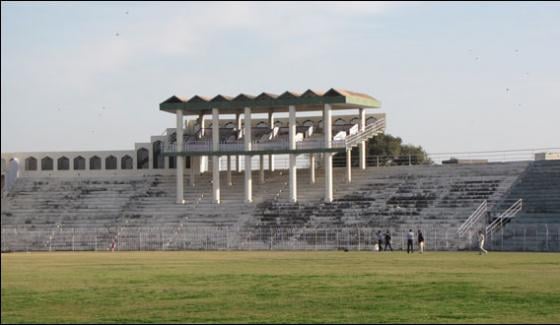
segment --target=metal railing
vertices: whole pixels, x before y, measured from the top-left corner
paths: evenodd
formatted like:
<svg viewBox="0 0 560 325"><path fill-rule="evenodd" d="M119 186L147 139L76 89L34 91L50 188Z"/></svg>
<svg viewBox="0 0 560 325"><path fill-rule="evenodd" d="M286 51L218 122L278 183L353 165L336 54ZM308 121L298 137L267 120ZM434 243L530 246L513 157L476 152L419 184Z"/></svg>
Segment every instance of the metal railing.
<svg viewBox="0 0 560 325"><path fill-rule="evenodd" d="M508 222L518 214L522 209L522 199L520 199L514 203L514 204L501 214L486 227L486 235L491 234L498 230L498 229L503 228L504 222Z"/></svg>
<svg viewBox="0 0 560 325"><path fill-rule="evenodd" d="M467 219L458 229L457 231L458 235L462 237L463 236L478 222L479 222L481 217L486 215L487 211L487 200L484 200L479 206Z"/></svg>
<svg viewBox="0 0 560 325"><path fill-rule="evenodd" d="M290 150L289 141L282 139L278 140L262 141L251 141L251 151L283 151ZM214 151L214 147L212 141L194 141L183 144L183 152L210 152ZM296 150L315 149L319 149L326 148L324 139L304 139L304 140L296 142ZM219 151L223 151L238 152L245 151L245 146L243 141L219 142ZM347 145L345 140L332 140L330 148L345 148ZM164 147L164 152L171 153L177 153L176 145L171 144Z"/></svg>
<svg viewBox="0 0 560 325"><path fill-rule="evenodd" d="M548 152L560 152L560 147L548 147L544 148L533 148L525 149L503 150L478 151L462 152L446 152L428 153L428 156L433 163L439 164L443 161L448 160L452 158L468 160L486 160L489 162L502 162L525 161L535 161L535 153Z"/></svg>
<svg viewBox="0 0 560 325"><path fill-rule="evenodd" d="M346 137L346 148L349 149L370 138L381 132L385 129L385 119L381 118L375 122L367 125L363 131L359 131L353 134Z"/></svg>
<svg viewBox="0 0 560 325"><path fill-rule="evenodd" d="M426 165L438 165L453 158L468 160L480 160L475 163L482 164L486 162L490 163L507 162L512 162L535 161L535 154L541 152L560 152L560 148L542 148L540 149L529 149L502 151L474 152L452 153L430 153L417 155L413 154L389 155L377 155L368 153L366 159L367 166L374 167L403 166ZM334 156L333 161L334 167L341 167L346 165L346 158L343 156Z"/></svg>
<svg viewBox="0 0 560 325"><path fill-rule="evenodd" d="M344 139L336 140L332 140L330 148L344 148L348 149L383 131L385 127L385 119L380 119L375 122L366 126L363 131L358 131L348 136ZM258 140L251 141L251 151L259 151L263 150L268 151L282 151L290 149L289 141L285 138L262 141ZM189 141L183 144L182 152L210 152L214 151L213 141L210 139L197 141ZM311 149L317 149L328 148L324 139L316 138L311 139L303 138L299 141L296 140L296 150ZM220 141L218 151L245 151L244 140L236 140L234 141ZM163 151L169 153L177 153L177 148L175 144L168 144L163 147Z"/></svg>
<svg viewBox="0 0 560 325"><path fill-rule="evenodd" d="M196 226L185 223L183 225L155 227L129 226L113 230L103 227L63 228L48 246L48 229L2 226L1 241L2 251L110 251L112 241L115 240L116 250L127 251L198 250L336 250L344 249L351 250L374 250L374 246L377 242L377 231L381 230L384 235L388 228L392 237L391 244L393 251L406 250L406 235L409 229L422 229L427 251L439 251L474 250L478 248L476 236L466 238L458 236L455 230L449 227L430 224L421 224L401 225L399 229L380 227L357 226L337 227L321 227L317 228L264 226L247 229L232 226L228 227ZM507 227L487 237L485 248L492 250L539 251L560 251L560 223Z"/></svg>

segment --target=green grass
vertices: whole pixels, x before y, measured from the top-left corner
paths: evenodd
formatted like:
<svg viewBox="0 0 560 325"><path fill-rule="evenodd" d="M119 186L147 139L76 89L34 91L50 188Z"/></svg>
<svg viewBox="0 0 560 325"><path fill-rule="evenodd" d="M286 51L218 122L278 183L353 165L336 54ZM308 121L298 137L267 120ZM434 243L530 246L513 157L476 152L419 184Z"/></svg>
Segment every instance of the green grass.
<svg viewBox="0 0 560 325"><path fill-rule="evenodd" d="M192 322L311 323L322 322L351 323L391 322L424 323L560 323L560 255L540 253L490 253L486 257L472 253L432 253L408 255L404 253L338 252L142 252L92 253L32 253L2 254L1 323L45 323Z"/></svg>

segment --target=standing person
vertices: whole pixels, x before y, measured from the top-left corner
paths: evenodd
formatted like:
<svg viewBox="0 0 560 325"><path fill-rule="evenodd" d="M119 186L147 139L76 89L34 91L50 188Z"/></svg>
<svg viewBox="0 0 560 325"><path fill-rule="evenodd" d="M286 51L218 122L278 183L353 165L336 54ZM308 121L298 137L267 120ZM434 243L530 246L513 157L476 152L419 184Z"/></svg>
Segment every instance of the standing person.
<svg viewBox="0 0 560 325"><path fill-rule="evenodd" d="M111 247L111 251L114 252L116 244L115 239L113 239L112 242Z"/></svg>
<svg viewBox="0 0 560 325"><path fill-rule="evenodd" d="M479 254L482 255L483 253L486 254L488 253L487 250L485 250L483 246L484 246L485 237L483 232L484 231L480 230L478 235L479 239Z"/></svg>
<svg viewBox="0 0 560 325"><path fill-rule="evenodd" d="M382 251L383 238L383 234L382 234L381 230L378 230L377 234L377 238L378 242L379 251Z"/></svg>
<svg viewBox="0 0 560 325"><path fill-rule="evenodd" d="M385 246L384 250L386 251L388 246L391 251L392 251L391 240L391 236L389 231L388 229L385 235Z"/></svg>
<svg viewBox="0 0 560 325"><path fill-rule="evenodd" d="M420 254L423 254L424 246L424 239L422 231L419 228L418 233L418 241L420 252Z"/></svg>
<svg viewBox="0 0 560 325"><path fill-rule="evenodd" d="M413 253L413 246L414 234L412 230L413 229L409 229L409 231L407 235L407 253Z"/></svg>

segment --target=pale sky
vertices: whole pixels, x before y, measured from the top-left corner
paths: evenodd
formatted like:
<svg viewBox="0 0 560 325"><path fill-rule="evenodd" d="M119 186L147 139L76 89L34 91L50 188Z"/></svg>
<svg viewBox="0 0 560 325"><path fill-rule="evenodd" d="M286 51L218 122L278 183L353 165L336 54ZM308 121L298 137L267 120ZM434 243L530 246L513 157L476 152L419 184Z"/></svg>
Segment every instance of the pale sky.
<svg viewBox="0 0 560 325"><path fill-rule="evenodd" d="M172 3L55 3L47 4L2 2L1 27L1 152L22 151L116 150L132 149L135 142L148 142L150 135L157 135L176 124L174 115L159 111L159 103L173 95L183 96L271 92L276 93L291 90L342 88L369 94L381 100L388 124L388 133L402 137L405 142L423 146L429 152L469 151L560 147L560 3L501 3L497 4L429 3L386 3L358 4L350 2L330 4Z"/></svg>

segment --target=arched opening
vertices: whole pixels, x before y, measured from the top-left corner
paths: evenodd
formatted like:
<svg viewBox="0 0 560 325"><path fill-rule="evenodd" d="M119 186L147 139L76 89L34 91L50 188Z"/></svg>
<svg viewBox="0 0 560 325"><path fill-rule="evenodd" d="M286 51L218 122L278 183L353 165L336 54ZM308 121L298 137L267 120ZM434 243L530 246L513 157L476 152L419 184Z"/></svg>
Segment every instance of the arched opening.
<svg viewBox="0 0 560 325"><path fill-rule="evenodd" d="M100 170L101 168L101 160L99 157L95 156L94 156L90 158L90 170Z"/></svg>
<svg viewBox="0 0 560 325"><path fill-rule="evenodd" d="M155 141L152 146L153 148L152 153L153 151L153 168L155 169L159 169L164 168L164 159L162 151L162 142L160 141Z"/></svg>
<svg viewBox="0 0 560 325"><path fill-rule="evenodd" d="M359 118L355 117L351 119L350 124L354 125L359 123Z"/></svg>
<svg viewBox="0 0 560 325"><path fill-rule="evenodd" d="M137 169L148 169L149 167L149 154L148 150L144 148L140 148L137 152Z"/></svg>
<svg viewBox="0 0 560 325"><path fill-rule="evenodd" d="M49 157L46 157L41 160L41 170L53 170L53 159Z"/></svg>
<svg viewBox="0 0 560 325"><path fill-rule="evenodd" d="M257 123L256 127L259 128L268 128L268 124L264 121L261 121Z"/></svg>
<svg viewBox="0 0 560 325"><path fill-rule="evenodd" d="M303 122L303 126L309 127L314 125L313 121L311 120L306 120Z"/></svg>
<svg viewBox="0 0 560 325"><path fill-rule="evenodd" d="M75 158L74 157L73 164L74 170L85 170L85 158L81 157L83 156L79 156Z"/></svg>
<svg viewBox="0 0 560 325"><path fill-rule="evenodd" d="M117 169L117 161L116 157L112 156L108 156L105 160L105 169L109 170L113 170Z"/></svg>
<svg viewBox="0 0 560 325"><path fill-rule="evenodd" d="M378 120L377 119L373 117L370 117L366 119L366 125L369 125L374 123Z"/></svg>
<svg viewBox="0 0 560 325"><path fill-rule="evenodd" d="M229 128L233 129L235 128L235 124L232 122L228 122L224 124L224 128Z"/></svg>
<svg viewBox="0 0 560 325"><path fill-rule="evenodd" d="M57 161L57 169L60 170L69 170L70 168L69 159L66 157L59 157Z"/></svg>
<svg viewBox="0 0 560 325"><path fill-rule="evenodd" d="M280 121L275 121L274 126L277 127L282 127L282 122Z"/></svg>
<svg viewBox="0 0 560 325"><path fill-rule="evenodd" d="M29 171L33 171L37 170L37 162L36 158L32 157L27 157L25 161L25 170Z"/></svg>
<svg viewBox="0 0 560 325"><path fill-rule="evenodd" d="M128 155L126 155L121 158L121 169L133 169L133 162L132 158Z"/></svg>
<svg viewBox="0 0 560 325"><path fill-rule="evenodd" d="M337 119L336 119L334 124L337 125L342 125L346 124L346 121L344 119L340 118L339 118Z"/></svg>
<svg viewBox="0 0 560 325"><path fill-rule="evenodd" d="M171 155L168 159L169 167L171 169L175 169L176 167L176 157L172 156Z"/></svg>

